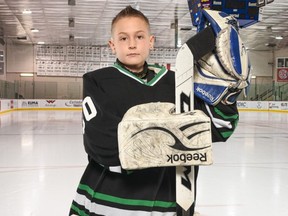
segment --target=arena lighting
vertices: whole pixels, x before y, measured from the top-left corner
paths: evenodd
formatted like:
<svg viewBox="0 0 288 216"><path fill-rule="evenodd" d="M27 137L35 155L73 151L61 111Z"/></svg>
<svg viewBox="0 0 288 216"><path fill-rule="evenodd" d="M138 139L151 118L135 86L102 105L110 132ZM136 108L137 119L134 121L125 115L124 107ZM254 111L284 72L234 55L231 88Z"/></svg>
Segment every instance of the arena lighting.
<svg viewBox="0 0 288 216"><path fill-rule="evenodd" d="M20 73L20 76L23 77L33 77L34 76L33 73Z"/></svg>
<svg viewBox="0 0 288 216"><path fill-rule="evenodd" d="M275 39L280 40L284 39L283 38L282 36L275 36Z"/></svg>
<svg viewBox="0 0 288 216"><path fill-rule="evenodd" d="M24 9L22 12L22 14L32 14L32 10L31 12L30 9Z"/></svg>
<svg viewBox="0 0 288 216"><path fill-rule="evenodd" d="M29 29L32 31L30 32L36 33L34 32L39 32L39 30L34 28Z"/></svg>

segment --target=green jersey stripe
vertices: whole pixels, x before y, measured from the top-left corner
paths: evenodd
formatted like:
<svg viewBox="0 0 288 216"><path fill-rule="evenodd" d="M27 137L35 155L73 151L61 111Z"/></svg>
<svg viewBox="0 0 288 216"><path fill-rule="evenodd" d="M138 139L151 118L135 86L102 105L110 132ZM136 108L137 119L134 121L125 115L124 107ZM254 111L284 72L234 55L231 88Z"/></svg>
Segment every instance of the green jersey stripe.
<svg viewBox="0 0 288 216"><path fill-rule="evenodd" d="M176 203L174 202L159 201L155 200L156 201L145 200L129 199L117 197L101 193L97 192L96 193L93 189L86 185L80 184L78 188L85 191L94 198L97 199L114 203L125 205L136 206L155 207L167 208L176 207Z"/></svg>
<svg viewBox="0 0 288 216"><path fill-rule="evenodd" d="M226 115L218 109L219 108L214 107L215 113L216 113L224 119L231 119L235 120L238 119L239 115L237 114L236 114L229 116Z"/></svg>

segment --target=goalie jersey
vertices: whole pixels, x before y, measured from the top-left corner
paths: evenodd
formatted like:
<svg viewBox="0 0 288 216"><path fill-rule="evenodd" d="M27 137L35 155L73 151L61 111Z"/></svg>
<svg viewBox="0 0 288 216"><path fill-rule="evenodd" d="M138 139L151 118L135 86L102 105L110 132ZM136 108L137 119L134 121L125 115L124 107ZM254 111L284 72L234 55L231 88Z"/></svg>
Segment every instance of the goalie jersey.
<svg viewBox="0 0 288 216"><path fill-rule="evenodd" d="M140 78L125 68L117 61L114 66L100 69L92 72L86 73L83 77L83 119L84 145L89 159L89 163L81 180L77 190L77 194L72 204L70 214L83 215L119 215L124 216L128 215L139 216L157 215L162 216L175 215L176 210L175 185L175 167L165 167L149 168L141 170L129 171L123 170L120 166L117 138L117 127L122 118L129 108L140 104L154 102L175 102L175 75L173 71L168 70L162 66L145 64L144 75ZM213 142L220 141L224 141L231 135L235 128L238 120L238 114L236 104L227 106L220 103L215 106L209 106L199 99L195 98L195 109L202 109L211 119L212 138Z"/></svg>

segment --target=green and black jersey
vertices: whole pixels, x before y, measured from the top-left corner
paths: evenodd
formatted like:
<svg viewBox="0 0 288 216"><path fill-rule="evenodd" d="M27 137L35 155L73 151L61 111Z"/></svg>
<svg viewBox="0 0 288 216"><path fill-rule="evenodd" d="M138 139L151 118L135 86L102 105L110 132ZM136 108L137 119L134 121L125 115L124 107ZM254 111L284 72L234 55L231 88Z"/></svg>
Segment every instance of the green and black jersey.
<svg viewBox="0 0 288 216"><path fill-rule="evenodd" d="M159 216L171 216L176 214L175 187L175 167L151 168L129 172L121 169L120 165L117 138L117 126L128 109L136 105L153 102L175 102L175 75L173 71L168 70L164 67L156 65L146 65L144 73L139 77L123 67L119 62L112 67L103 68L92 72L86 73L83 77L83 128L84 146L89 158L89 163L81 180L78 188L76 196L72 204L70 215L93 216L99 215L112 216L148 216L152 215ZM236 105L210 107L206 105L199 99L195 97L195 109L202 109L205 113L211 117L213 124L211 125L213 136L213 141L225 141L231 134L234 130L238 119L238 114ZM198 167L195 167L197 176Z"/></svg>

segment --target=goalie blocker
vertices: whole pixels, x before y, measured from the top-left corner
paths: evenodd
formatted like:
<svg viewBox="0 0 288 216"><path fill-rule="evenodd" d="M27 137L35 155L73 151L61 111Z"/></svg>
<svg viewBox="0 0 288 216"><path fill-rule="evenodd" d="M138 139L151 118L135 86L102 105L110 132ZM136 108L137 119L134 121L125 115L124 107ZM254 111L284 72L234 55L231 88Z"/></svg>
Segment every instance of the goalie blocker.
<svg viewBox="0 0 288 216"><path fill-rule="evenodd" d="M118 126L118 130L119 156L122 168L127 170L140 169L152 167L177 166L190 165L208 165L212 164L212 147L210 122L210 118L205 115L202 111L196 110L185 113L177 114L173 111L175 107L173 103L162 103L158 102L139 105L133 107L129 109Z"/></svg>

